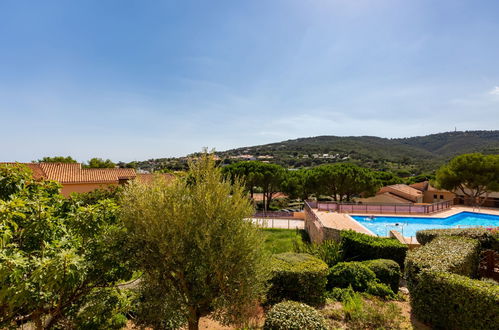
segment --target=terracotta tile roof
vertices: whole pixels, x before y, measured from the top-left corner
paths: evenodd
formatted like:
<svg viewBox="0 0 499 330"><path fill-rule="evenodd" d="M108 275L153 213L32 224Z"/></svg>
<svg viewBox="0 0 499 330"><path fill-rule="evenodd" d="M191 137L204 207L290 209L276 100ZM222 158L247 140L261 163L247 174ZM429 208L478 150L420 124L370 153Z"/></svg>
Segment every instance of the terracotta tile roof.
<svg viewBox="0 0 499 330"><path fill-rule="evenodd" d="M396 185L392 185L384 187L384 188L388 188L399 191L403 193L411 196L418 197L422 195L422 192L417 189L414 188L404 184L394 184Z"/></svg>
<svg viewBox="0 0 499 330"><path fill-rule="evenodd" d="M356 199L357 202L368 203L380 203L395 204L393 203L400 204L405 204L412 203L412 201L399 196L397 196L389 192L384 192L372 197L364 198L360 198Z"/></svg>
<svg viewBox="0 0 499 330"><path fill-rule="evenodd" d="M121 179L133 179L136 177L136 173L134 169L128 168L81 168L81 164L77 163L39 163L40 166L45 174L46 179L57 181L64 184L85 183L110 183L117 182Z"/></svg>
<svg viewBox="0 0 499 330"><path fill-rule="evenodd" d="M422 181L424 182L413 183L415 184L410 184L410 187L414 188L421 191L425 191L428 190L429 182L427 181Z"/></svg>
<svg viewBox="0 0 499 330"><path fill-rule="evenodd" d="M29 167L33 174L33 177L37 180L41 179L45 177L45 174L39 164L35 163L26 163L8 162L0 162L0 165L4 164L7 165L23 165Z"/></svg>

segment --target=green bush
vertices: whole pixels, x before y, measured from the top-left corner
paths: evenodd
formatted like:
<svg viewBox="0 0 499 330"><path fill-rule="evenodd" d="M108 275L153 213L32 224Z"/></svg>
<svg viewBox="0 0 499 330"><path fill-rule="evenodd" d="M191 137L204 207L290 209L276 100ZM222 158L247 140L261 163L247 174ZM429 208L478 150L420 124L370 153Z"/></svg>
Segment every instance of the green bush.
<svg viewBox="0 0 499 330"><path fill-rule="evenodd" d="M437 237L444 236L460 236L475 239L479 241L481 245L482 249L493 249L499 252L499 231L495 230L490 230L486 228L454 228L452 229L434 229L418 231L416 234L416 238L420 244L424 245L430 242Z"/></svg>
<svg viewBox="0 0 499 330"><path fill-rule="evenodd" d="M308 254L288 253L277 254L272 256L270 288L267 294L267 303L272 304L285 300L291 300L303 302L312 305L319 305L324 303L328 269L327 265L321 260Z"/></svg>
<svg viewBox="0 0 499 330"><path fill-rule="evenodd" d="M328 330L325 319L324 319L317 310L305 304L292 301L285 301L273 306L267 314L264 326L265 330Z"/></svg>
<svg viewBox="0 0 499 330"><path fill-rule="evenodd" d="M302 240L298 241L295 241L294 252L299 253L307 253L312 255L322 260L330 267L336 265L342 258L341 248L339 243L335 241L331 240L326 240L319 244L315 243L308 243Z"/></svg>
<svg viewBox="0 0 499 330"><path fill-rule="evenodd" d="M471 277L475 277L478 267L480 247L478 241L471 239L460 237L455 237L443 236L435 239L426 245L412 251L410 251L406 259L405 268L406 277L409 289L418 281L419 274L424 270L433 271L448 272Z"/></svg>
<svg viewBox="0 0 499 330"><path fill-rule="evenodd" d="M375 273L376 277L380 282L385 284L389 286L394 293L398 293L399 284L401 273L400 267L395 261L387 259L376 259L362 262L364 264L371 270Z"/></svg>
<svg viewBox="0 0 499 330"><path fill-rule="evenodd" d="M355 293L355 292L350 285L349 287L345 288L335 287L329 292L328 293L328 298L331 298L337 301L341 301L341 302L345 301Z"/></svg>
<svg viewBox="0 0 499 330"><path fill-rule="evenodd" d="M394 293L391 288L387 285L383 283L379 283L374 281L368 282L368 286L366 290L366 293L380 297L385 298L391 298L395 296Z"/></svg>
<svg viewBox="0 0 499 330"><path fill-rule="evenodd" d="M371 270L364 264L360 262L341 262L336 265L330 269L330 272L328 276L328 288L338 287L342 288L346 288L351 286L353 290L362 292L367 290L369 282L376 282L376 277L375 273Z"/></svg>
<svg viewBox="0 0 499 330"><path fill-rule="evenodd" d="M354 260L359 261L377 259L388 259L396 261L401 267L403 266L405 257L408 249L406 245L401 243L397 239L375 237L350 230L346 231L341 231L341 246L345 260Z"/></svg>
<svg viewBox="0 0 499 330"><path fill-rule="evenodd" d="M457 329L499 329L499 285L492 283L468 278L460 275L442 272L422 271L418 284L411 290L411 303L414 314L421 321L432 324L434 328Z"/></svg>

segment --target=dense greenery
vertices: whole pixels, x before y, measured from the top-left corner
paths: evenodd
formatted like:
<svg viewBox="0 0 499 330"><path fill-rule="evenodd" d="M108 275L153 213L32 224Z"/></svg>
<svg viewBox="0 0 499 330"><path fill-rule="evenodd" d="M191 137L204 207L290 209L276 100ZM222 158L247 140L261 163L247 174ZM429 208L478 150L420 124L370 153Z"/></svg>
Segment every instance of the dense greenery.
<svg viewBox="0 0 499 330"><path fill-rule="evenodd" d="M70 156L65 156L67 157L61 156L47 157L47 156L40 159L36 162L42 163L41 162L63 163L76 163L77 161Z"/></svg>
<svg viewBox="0 0 499 330"><path fill-rule="evenodd" d="M88 161L88 164L84 164L83 167L90 168L112 168L116 167L116 164L114 163L109 159L103 160L105 159L99 158L93 158Z"/></svg>
<svg viewBox="0 0 499 330"><path fill-rule="evenodd" d="M327 265L319 259L308 254L288 253L272 255L270 288L267 294L267 303L271 304L279 302L283 300L293 300L303 302L314 306L324 303L328 269Z"/></svg>
<svg viewBox="0 0 499 330"><path fill-rule="evenodd" d="M316 309L303 303L291 301L286 301L277 304L272 307L267 314L264 326L264 330L327 330L328 328L325 320Z"/></svg>
<svg viewBox="0 0 499 330"><path fill-rule="evenodd" d="M436 174L436 182L438 186L451 191L455 190L464 194L469 201L474 204L482 204L488 196L489 192L499 191L499 154L493 155L484 155L477 152L472 154L464 154L453 158L450 162L439 169Z"/></svg>
<svg viewBox="0 0 499 330"><path fill-rule="evenodd" d="M418 231L416 234L416 238L420 244L424 245L430 242L436 238L442 236L457 236L466 237L478 240L481 245L481 249L492 249L499 252L499 230L492 230L485 228L477 227L479 228L463 228L441 229L434 229Z"/></svg>
<svg viewBox="0 0 499 330"><path fill-rule="evenodd" d="M123 227L117 218L118 207L112 200L106 199L84 205L74 201L65 199L59 193L60 186L56 182L34 181L28 169L18 165L12 166L2 165L0 169L0 211L0 328L10 328L28 322L38 328L48 329L57 327L121 329L126 321L124 314L127 310L127 296L118 290L117 283L130 278L132 274L128 256L123 248L125 236Z"/></svg>
<svg viewBox="0 0 499 330"><path fill-rule="evenodd" d="M352 262L341 262L331 268L328 277L328 287L331 288L335 287L344 288L351 286L354 291L366 291L370 282L376 281L376 274L363 263L354 261Z"/></svg>
<svg viewBox="0 0 499 330"><path fill-rule="evenodd" d="M142 301L150 306L159 306L157 313L146 315L151 326L170 319L187 320L190 329L198 329L199 317L207 315L225 324L238 324L244 321L254 303L262 298L267 277L266 255L263 248L263 234L257 227L244 219L252 214L253 209L243 187L237 183L233 184L223 179L220 169L216 167L211 156L206 154L191 165L187 175L171 182L159 178L151 184L132 183L125 188L121 200L122 207L120 215L126 226L134 258L144 275L141 280Z"/></svg>
<svg viewBox="0 0 499 330"><path fill-rule="evenodd" d="M471 279L465 276L444 272L432 272L424 271L421 275L420 280L417 286L411 290L411 303L414 314L419 320L429 323L435 328L450 329L499 329L499 284Z"/></svg>
<svg viewBox="0 0 499 330"><path fill-rule="evenodd" d="M437 238L420 248L409 252L405 264L405 272L409 289L415 286L419 279L419 276L422 271L435 271L450 272L470 277L476 276L478 267L480 247L478 241L462 237L453 237L443 236Z"/></svg>
<svg viewBox="0 0 499 330"><path fill-rule="evenodd" d="M392 260L386 259L377 259L364 261L362 263L368 267L372 271L373 271L379 281L389 286L394 293L397 293L399 288L399 283L401 275L401 272L399 264Z"/></svg>
<svg viewBox="0 0 499 330"><path fill-rule="evenodd" d="M265 236L264 246L265 250L272 254L277 254L287 252L294 252L296 244L306 244L302 242L303 231L294 230L290 229L285 229L268 228L264 229L261 229Z"/></svg>
<svg viewBox="0 0 499 330"><path fill-rule="evenodd" d="M396 261L399 265L403 266L408 247L396 239L376 237L349 230L347 231L341 231L341 240L342 248L345 260L357 260L359 261L375 259L388 259Z"/></svg>

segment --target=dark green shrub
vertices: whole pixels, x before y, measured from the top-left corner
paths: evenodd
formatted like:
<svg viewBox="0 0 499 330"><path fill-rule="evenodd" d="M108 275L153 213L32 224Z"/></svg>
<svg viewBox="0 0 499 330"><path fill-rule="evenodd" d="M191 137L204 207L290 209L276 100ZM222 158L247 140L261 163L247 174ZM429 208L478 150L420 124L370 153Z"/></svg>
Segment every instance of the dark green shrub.
<svg viewBox="0 0 499 330"><path fill-rule="evenodd" d="M305 304L292 301L285 301L273 306L267 314L264 326L265 330L328 330L325 319L324 319L317 310Z"/></svg>
<svg viewBox="0 0 499 330"><path fill-rule="evenodd" d="M335 287L329 292L328 293L328 298L331 298L337 301L341 301L341 302L345 301L355 293L355 292L350 285L349 287L345 288Z"/></svg>
<svg viewBox="0 0 499 330"><path fill-rule="evenodd" d="M389 286L394 293L398 292L401 273L400 267L397 262L387 259L376 259L374 260L369 260L363 262L367 267L375 273L376 277L380 282L385 284Z"/></svg>
<svg viewBox="0 0 499 330"><path fill-rule="evenodd" d="M355 260L359 261L377 259L388 259L396 261L401 267L403 266L405 257L408 249L406 245L401 243L397 239L375 237L350 230L346 231L341 231L341 246L345 260Z"/></svg>
<svg viewBox="0 0 499 330"><path fill-rule="evenodd" d="M351 286L353 290L358 291L365 291L368 287L368 283L372 281L374 282L376 281L376 277L375 273L371 270L364 264L360 262L341 262L336 265L330 269L330 272L328 276L328 288L338 287L342 288L346 288Z"/></svg>
<svg viewBox="0 0 499 330"><path fill-rule="evenodd" d="M455 237L443 236L435 239L426 245L409 252L406 259L405 270L406 277L409 289L418 281L419 274L424 270L433 271L448 272L471 277L475 277L478 267L480 247L478 241L471 239L460 237Z"/></svg>
<svg viewBox="0 0 499 330"><path fill-rule="evenodd" d="M270 288L267 294L267 303L272 304L285 300L291 300L303 302L312 305L319 305L324 303L328 269L327 265L321 260L308 254L287 253L272 255Z"/></svg>
<svg viewBox="0 0 499 330"><path fill-rule="evenodd" d="M424 245L430 242L435 238L441 236L460 236L475 239L479 241L482 249L493 249L497 251L499 250L499 231L495 230L491 230L486 228L454 228L452 229L434 229L418 231L416 234L416 238L420 244Z"/></svg>
<svg viewBox="0 0 499 330"><path fill-rule="evenodd" d="M422 271L418 284L411 291L411 306L416 317L421 321L432 324L434 328L457 329L499 329L499 285L492 283L468 278L464 276L449 273L429 271Z"/></svg>
<svg viewBox="0 0 499 330"><path fill-rule="evenodd" d="M368 282L368 286L366 290L366 293L380 297L385 298L391 298L395 296L395 295L391 288L387 285L383 283L379 283L374 281Z"/></svg>

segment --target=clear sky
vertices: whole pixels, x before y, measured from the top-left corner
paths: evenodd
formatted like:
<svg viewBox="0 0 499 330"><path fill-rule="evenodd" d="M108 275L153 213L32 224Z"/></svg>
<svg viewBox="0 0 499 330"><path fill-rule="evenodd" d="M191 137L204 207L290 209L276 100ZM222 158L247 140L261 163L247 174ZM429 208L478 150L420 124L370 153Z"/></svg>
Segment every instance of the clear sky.
<svg viewBox="0 0 499 330"><path fill-rule="evenodd" d="M205 147L223 149L274 142L292 138L322 135L373 135L385 137L405 137L452 130L499 129L499 0L316 0L170 1L136 0L35 1L1 0L0 6L0 161L29 161L45 156L70 155L82 162L94 156L125 161L184 155Z"/></svg>

